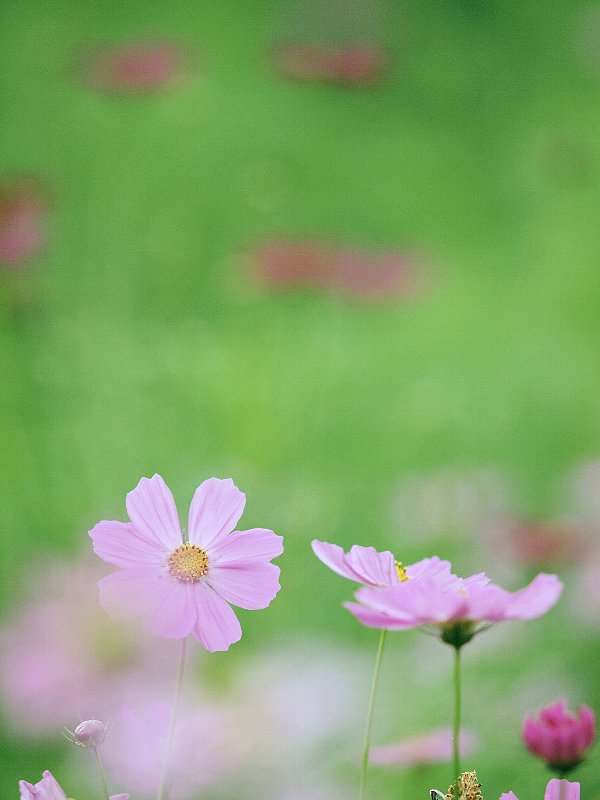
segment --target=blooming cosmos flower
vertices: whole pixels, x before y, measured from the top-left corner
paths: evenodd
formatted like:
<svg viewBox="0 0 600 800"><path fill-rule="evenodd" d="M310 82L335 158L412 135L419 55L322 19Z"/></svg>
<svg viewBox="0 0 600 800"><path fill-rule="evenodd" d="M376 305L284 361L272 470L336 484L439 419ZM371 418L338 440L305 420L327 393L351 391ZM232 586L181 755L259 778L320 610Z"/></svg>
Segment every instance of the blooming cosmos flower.
<svg viewBox="0 0 600 800"><path fill-rule="evenodd" d="M46 770L43 774L41 781L33 785L26 781L22 780L19 782L20 796L20 800L67 800L67 796L56 780L50 772ZM111 796L109 800L128 800L129 794L120 794Z"/></svg>
<svg viewBox="0 0 600 800"><path fill-rule="evenodd" d="M390 551L377 552L375 548L355 545L346 554L339 545L313 540L312 549L319 559L336 573L353 581L372 587L394 587L409 580L435 574L450 574L450 563L437 557L427 558L408 566L396 560Z"/></svg>
<svg viewBox="0 0 600 800"><path fill-rule="evenodd" d="M580 782L570 782L566 780L553 779L548 782L544 796L544 800L580 800ZM511 790L510 792L501 794L500 800L519 800Z"/></svg>
<svg viewBox="0 0 600 800"><path fill-rule="evenodd" d="M538 718L529 717L525 719L522 733L525 744L529 751L547 763L551 769L564 773L581 763L586 752L594 742L596 734L595 715L589 707L582 705L578 710L577 716L568 712L565 700L559 700L541 711Z"/></svg>
<svg viewBox="0 0 600 800"><path fill-rule="evenodd" d="M231 533L243 513L245 498L231 480L207 479L196 489L189 511L187 540L183 538L174 499L161 476L155 475L150 479L142 478L136 488L127 495L126 506L131 522L101 521L90 532L95 551L103 560L120 568L99 582L101 605L113 615L142 617L145 630L167 638L184 638L191 634L209 651L222 651L241 638L241 626L229 603L245 609L266 608L279 590L279 568L269 562L283 551L282 538L271 531L259 528Z"/></svg>
<svg viewBox="0 0 600 800"><path fill-rule="evenodd" d="M415 581L407 580L396 585L382 588L365 585L354 594L359 603L345 603L346 607L366 626L391 630L403 630L428 625L440 626L443 641L458 647L470 640L476 632L475 625L479 621L496 622L507 620L525 620L543 615L557 602L562 590L562 584L556 576L541 573L526 587L516 592L511 593L491 583L484 572L462 579L445 570L435 574L427 573Z"/></svg>

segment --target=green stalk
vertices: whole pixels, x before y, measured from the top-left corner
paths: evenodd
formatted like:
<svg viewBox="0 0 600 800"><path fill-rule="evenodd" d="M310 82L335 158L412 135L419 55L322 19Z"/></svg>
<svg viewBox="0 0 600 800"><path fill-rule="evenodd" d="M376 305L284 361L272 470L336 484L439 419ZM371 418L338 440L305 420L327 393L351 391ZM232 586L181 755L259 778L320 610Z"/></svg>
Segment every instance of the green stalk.
<svg viewBox="0 0 600 800"><path fill-rule="evenodd" d="M105 774L103 767L102 762L99 755L97 747L92 747L94 754L98 771L100 778L103 790L105 800L110 800L110 796Z"/></svg>
<svg viewBox="0 0 600 800"><path fill-rule="evenodd" d="M460 751L461 706L461 647L455 647L454 670L454 713L453 736L453 767L454 773L452 783L457 782L461 774ZM456 792L456 800L458 800L458 792Z"/></svg>
<svg viewBox="0 0 600 800"><path fill-rule="evenodd" d="M186 656L187 637L181 640L181 649L173 704L165 748L164 757L157 800L168 800L168 791L167 787L169 778L169 762L173 741L182 687Z"/></svg>
<svg viewBox="0 0 600 800"><path fill-rule="evenodd" d="M368 765L369 755L372 720L382 658L387 632L384 628L381 632L376 658L368 707L361 766L359 796L359 800L364 800L364 795Z"/></svg>

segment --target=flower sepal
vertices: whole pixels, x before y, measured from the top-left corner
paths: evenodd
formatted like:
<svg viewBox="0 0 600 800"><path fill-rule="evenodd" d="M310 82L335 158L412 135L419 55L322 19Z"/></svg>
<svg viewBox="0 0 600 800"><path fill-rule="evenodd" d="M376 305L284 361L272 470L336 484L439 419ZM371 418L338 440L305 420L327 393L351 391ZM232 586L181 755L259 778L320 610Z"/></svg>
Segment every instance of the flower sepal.
<svg viewBox="0 0 600 800"><path fill-rule="evenodd" d="M476 629L476 623L470 620L459 620L447 623L441 626L441 632L440 634L442 641L458 649L471 641L478 632Z"/></svg>

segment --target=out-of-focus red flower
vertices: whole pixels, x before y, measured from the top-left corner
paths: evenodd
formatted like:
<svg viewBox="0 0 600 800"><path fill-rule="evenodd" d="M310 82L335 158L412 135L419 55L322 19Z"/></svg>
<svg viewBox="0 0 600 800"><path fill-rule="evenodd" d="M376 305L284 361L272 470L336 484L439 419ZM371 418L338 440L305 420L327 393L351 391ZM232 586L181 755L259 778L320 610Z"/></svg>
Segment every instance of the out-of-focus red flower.
<svg viewBox="0 0 600 800"><path fill-rule="evenodd" d="M184 59L183 48L174 42L160 41L151 42L135 41L102 50L90 59L87 70L89 83L94 87L103 91L128 93L145 92L160 88L171 81L181 70Z"/></svg>
<svg viewBox="0 0 600 800"><path fill-rule="evenodd" d="M274 240L259 248L254 255L253 264L256 278L265 285L277 289L316 288L335 294L376 300L388 297L413 296L421 292L425 283L425 271L420 259L407 252L370 252L366 250L346 247L336 247L308 240L292 241Z"/></svg>
<svg viewBox="0 0 600 800"><path fill-rule="evenodd" d="M282 44L274 50L274 60L281 72L290 77L308 82L327 82L349 87L373 84L382 77L387 67L388 58L380 46L374 44L358 42L342 45L298 44Z"/></svg>
<svg viewBox="0 0 600 800"><path fill-rule="evenodd" d="M0 264L10 269L18 269L30 258L42 250L46 244L45 220L49 209L41 188L33 179L15 179L0 183Z"/></svg>
<svg viewBox="0 0 600 800"><path fill-rule="evenodd" d="M531 521L516 523L511 526L508 532L508 544L513 549L518 560L532 566L551 566L558 567L580 562L589 549L589 541L582 531L575 526L564 525L559 523Z"/></svg>
<svg viewBox="0 0 600 800"><path fill-rule="evenodd" d="M547 763L550 768L561 774L565 774L579 764L595 740L596 734L595 715L589 707L582 705L578 710L577 715L569 714L565 700L559 700L541 711L538 718L529 717L525 719L522 733L524 742L529 751Z"/></svg>

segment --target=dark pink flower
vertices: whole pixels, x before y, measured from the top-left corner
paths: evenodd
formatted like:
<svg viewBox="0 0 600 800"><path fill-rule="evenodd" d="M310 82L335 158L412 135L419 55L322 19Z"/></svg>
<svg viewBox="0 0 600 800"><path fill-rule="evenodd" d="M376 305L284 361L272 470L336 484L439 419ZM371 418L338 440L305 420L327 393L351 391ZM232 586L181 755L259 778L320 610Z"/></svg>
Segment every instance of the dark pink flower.
<svg viewBox="0 0 600 800"><path fill-rule="evenodd" d="M8 181L0 187L0 263L7 267L15 269L42 250L46 243L45 221L48 211L48 205L43 199L41 189L31 180Z"/></svg>
<svg viewBox="0 0 600 800"><path fill-rule="evenodd" d="M530 717L525 719L522 733L524 742L529 751L547 763L549 767L562 773L566 772L581 763L587 751L595 741L596 732L595 715L589 707L582 705L576 715L568 713L565 700L561 699L541 711L538 718Z"/></svg>
<svg viewBox="0 0 600 800"><path fill-rule="evenodd" d="M136 488L127 495L126 506L131 522L101 521L90 532L95 551L103 560L120 568L100 581L100 601L105 609L116 616L141 617L146 631L168 638L184 638L191 634L209 651L224 650L241 638L241 626L229 603L245 609L266 608L279 590L279 568L269 562L283 552L282 538L269 530L257 529L232 532L243 513L245 498L230 479L211 478L200 485L196 491L189 510L188 539L184 540L173 496L161 477L155 474L151 479L142 478Z"/></svg>
<svg viewBox="0 0 600 800"><path fill-rule="evenodd" d="M580 782L570 782L566 780L553 779L548 782L544 796L544 800L580 800ZM501 794L500 800L519 800L511 790L510 792Z"/></svg>
<svg viewBox="0 0 600 800"><path fill-rule="evenodd" d="M182 48L173 42L142 42L131 42L101 51L91 60L88 69L89 81L92 86L104 91L129 93L144 92L160 88L172 80L181 69L184 58Z"/></svg>
<svg viewBox="0 0 600 800"><path fill-rule="evenodd" d="M347 553L338 545L313 539L312 548L316 556L334 572L353 581L372 587L394 587L408 580L435 574L450 574L450 563L436 557L424 559L406 567L396 560L390 551L377 552L375 548L355 545Z"/></svg>
<svg viewBox="0 0 600 800"><path fill-rule="evenodd" d="M517 592L511 593L491 583L483 572L462 580L448 571L435 574L425 574L419 580L407 581L395 586L384 588L363 587L356 592L357 603L345 603L346 607L366 626L393 630L402 630L429 625L439 626L443 640L455 646L460 646L470 640L476 632L475 625L481 621L494 622L531 619L543 615L557 602L562 590L562 584L555 575L540 574L526 587Z"/></svg>
<svg viewBox="0 0 600 800"><path fill-rule="evenodd" d="M306 240L293 241L274 240L257 249L253 261L255 275L263 284L277 289L316 288L333 294L368 300L379 300L389 297L410 297L420 294L425 284L425 270L420 258L407 252L370 252L366 250L344 246L340 247L316 241Z"/></svg>
<svg viewBox="0 0 600 800"><path fill-rule="evenodd" d="M388 62L386 55L380 46L370 43L352 43L336 45L308 44L285 44L278 47L274 52L275 63L284 74L296 79L312 82L326 82L348 87L369 85L375 83L386 70Z"/></svg>
<svg viewBox="0 0 600 800"><path fill-rule="evenodd" d="M371 747L369 757L370 763L377 765L407 768L431 764L439 762L448 762L452 760L452 730L448 728L433 731L412 737L384 746ZM460 746L463 757L472 754L475 750L475 738L472 732L462 729L460 735Z"/></svg>

